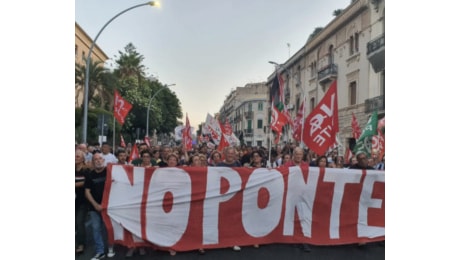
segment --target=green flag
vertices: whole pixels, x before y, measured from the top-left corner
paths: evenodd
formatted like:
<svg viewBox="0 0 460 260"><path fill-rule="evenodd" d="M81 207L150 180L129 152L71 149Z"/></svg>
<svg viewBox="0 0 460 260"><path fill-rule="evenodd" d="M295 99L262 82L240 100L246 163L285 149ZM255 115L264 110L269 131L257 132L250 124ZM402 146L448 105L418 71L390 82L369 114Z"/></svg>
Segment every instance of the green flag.
<svg viewBox="0 0 460 260"><path fill-rule="evenodd" d="M352 153L356 154L359 152L364 152L369 156L370 156L372 147L372 136L376 135L377 134L377 130L378 116L376 111L374 111L372 115L369 119L365 127L362 131L362 133L357 141Z"/></svg>

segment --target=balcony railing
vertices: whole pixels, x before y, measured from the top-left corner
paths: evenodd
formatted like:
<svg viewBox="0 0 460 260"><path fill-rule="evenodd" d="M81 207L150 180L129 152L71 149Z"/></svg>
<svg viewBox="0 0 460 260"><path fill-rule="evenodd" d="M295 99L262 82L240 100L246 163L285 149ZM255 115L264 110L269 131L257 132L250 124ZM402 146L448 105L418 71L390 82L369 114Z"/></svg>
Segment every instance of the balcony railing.
<svg viewBox="0 0 460 260"><path fill-rule="evenodd" d="M367 99L365 101L365 113L371 113L376 110L378 111L382 111L385 110L385 95L381 95L373 98Z"/></svg>
<svg viewBox="0 0 460 260"><path fill-rule="evenodd" d="M337 78L338 68L339 67L335 64L332 63L324 67L318 71L318 79L320 84L324 85L330 82L331 82Z"/></svg>
<svg viewBox="0 0 460 260"><path fill-rule="evenodd" d="M244 129L244 135L247 136L252 136L253 132L253 129Z"/></svg>
<svg viewBox="0 0 460 260"><path fill-rule="evenodd" d="M375 72L379 72L383 70L385 67L385 35L383 34L374 39L367 43L367 57L373 68Z"/></svg>
<svg viewBox="0 0 460 260"><path fill-rule="evenodd" d="M244 112L244 115L246 119L254 118L253 117L253 111L246 111L248 112Z"/></svg>
<svg viewBox="0 0 460 260"><path fill-rule="evenodd" d="M235 121L236 123L240 122L242 117L241 118L241 114L239 114L235 116Z"/></svg>
<svg viewBox="0 0 460 260"><path fill-rule="evenodd" d="M385 46L385 38L383 33L382 35L371 41L367 43L367 52L366 54L368 55L376 51Z"/></svg>

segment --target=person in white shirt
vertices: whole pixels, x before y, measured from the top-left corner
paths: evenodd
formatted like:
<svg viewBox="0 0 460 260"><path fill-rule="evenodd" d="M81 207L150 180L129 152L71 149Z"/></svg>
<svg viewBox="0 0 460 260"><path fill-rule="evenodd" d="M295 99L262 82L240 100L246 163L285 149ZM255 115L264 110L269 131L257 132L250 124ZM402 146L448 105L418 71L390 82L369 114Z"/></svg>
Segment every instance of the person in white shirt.
<svg viewBox="0 0 460 260"><path fill-rule="evenodd" d="M105 161L104 164L104 166L107 166L108 163L117 163L118 161L117 157L111 153L111 147L108 143L104 142L102 145L101 149L102 155Z"/></svg>

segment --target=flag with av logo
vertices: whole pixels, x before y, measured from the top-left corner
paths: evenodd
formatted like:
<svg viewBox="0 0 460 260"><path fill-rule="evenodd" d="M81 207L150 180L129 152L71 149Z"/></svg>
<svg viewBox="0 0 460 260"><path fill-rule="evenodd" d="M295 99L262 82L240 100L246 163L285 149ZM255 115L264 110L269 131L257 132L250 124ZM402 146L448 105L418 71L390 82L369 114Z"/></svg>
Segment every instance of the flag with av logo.
<svg viewBox="0 0 460 260"><path fill-rule="evenodd" d="M334 145L339 128L338 117L337 85L337 81L334 81L331 85L323 98L305 120L304 122L303 141L309 148L319 155L324 155L330 147Z"/></svg>

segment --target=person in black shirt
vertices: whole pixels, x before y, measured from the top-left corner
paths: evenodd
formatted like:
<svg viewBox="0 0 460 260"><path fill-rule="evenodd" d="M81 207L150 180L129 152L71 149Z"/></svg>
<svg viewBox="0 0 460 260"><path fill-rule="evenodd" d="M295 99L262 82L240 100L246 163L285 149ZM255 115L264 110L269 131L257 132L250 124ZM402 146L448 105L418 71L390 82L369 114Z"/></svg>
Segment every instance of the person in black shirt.
<svg viewBox="0 0 460 260"><path fill-rule="evenodd" d="M107 238L106 235L106 228L101 217L102 206L101 206L106 178L107 174L102 153L95 153L92 158L93 168L85 177L85 181L84 185L85 189L85 195L89 203L89 211L93 233L94 247L96 251L96 255L91 259L95 260L105 258L105 242ZM107 257L113 257L115 254L113 250L113 246L109 246Z"/></svg>
<svg viewBox="0 0 460 260"><path fill-rule="evenodd" d="M85 197L85 191L84 187L85 175L90 171L85 162L85 153L80 150L75 150L75 191L76 195L75 202L75 213L76 235L76 242L77 246L76 251L77 254L83 254L86 241L86 230L85 223L88 210L88 206L87 201Z"/></svg>

